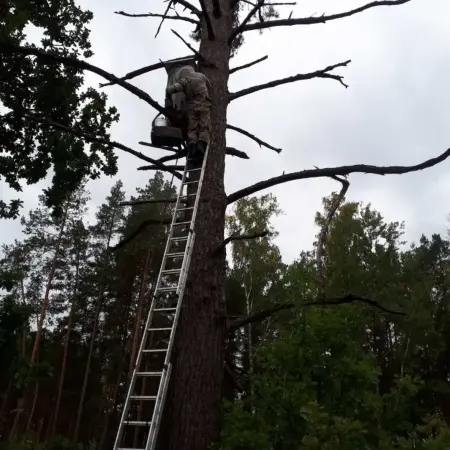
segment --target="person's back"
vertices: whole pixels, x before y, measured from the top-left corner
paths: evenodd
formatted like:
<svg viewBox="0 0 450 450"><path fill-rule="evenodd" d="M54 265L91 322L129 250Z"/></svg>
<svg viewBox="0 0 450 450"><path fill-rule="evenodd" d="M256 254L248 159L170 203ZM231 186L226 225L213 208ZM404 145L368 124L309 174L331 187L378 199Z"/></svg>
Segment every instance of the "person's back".
<svg viewBox="0 0 450 450"><path fill-rule="evenodd" d="M206 97L208 96L208 81L207 77L203 74L195 71L194 67L188 66L182 66L174 72L173 83L174 85L178 83L182 86L186 96L186 100L188 101L197 97L203 96Z"/></svg>

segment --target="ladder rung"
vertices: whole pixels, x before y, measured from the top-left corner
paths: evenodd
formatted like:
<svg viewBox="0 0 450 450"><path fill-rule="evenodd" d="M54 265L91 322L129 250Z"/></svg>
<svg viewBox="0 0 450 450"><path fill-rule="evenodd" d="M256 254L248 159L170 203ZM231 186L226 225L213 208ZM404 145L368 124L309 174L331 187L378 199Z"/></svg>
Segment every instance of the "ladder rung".
<svg viewBox="0 0 450 450"><path fill-rule="evenodd" d="M186 194L182 196L178 197L181 199L189 197L197 196L197 193L192 193L194 194Z"/></svg>
<svg viewBox="0 0 450 450"><path fill-rule="evenodd" d="M177 257L181 257L185 255L185 252L177 252L173 253L170 253L166 254L166 257L172 257L170 258L175 257L173 258Z"/></svg>
<svg viewBox="0 0 450 450"><path fill-rule="evenodd" d="M183 222L177 222L173 223L174 227L176 225L190 225L191 223L191 221L187 221Z"/></svg>
<svg viewBox="0 0 450 450"><path fill-rule="evenodd" d="M181 184L186 185L192 184L199 183L199 180L196 180L192 181L184 182Z"/></svg>
<svg viewBox="0 0 450 450"><path fill-rule="evenodd" d="M147 377L156 376L162 376L163 371L159 371L157 372L136 372L136 375L139 376L149 376Z"/></svg>
<svg viewBox="0 0 450 450"><path fill-rule="evenodd" d="M189 207L185 208L181 208L176 210L176 212L178 212L190 210L194 209L194 207Z"/></svg>
<svg viewBox="0 0 450 450"><path fill-rule="evenodd" d="M175 287L167 287L163 288L159 288L158 287L157 292L173 292L177 290L179 288Z"/></svg>
<svg viewBox="0 0 450 450"><path fill-rule="evenodd" d="M167 350L167 348L163 348L165 349L143 349L142 352L145 353L157 353L166 352Z"/></svg>
<svg viewBox="0 0 450 450"><path fill-rule="evenodd" d="M131 448L119 447L121 448L117 448L117 450L146 450L143 448Z"/></svg>
<svg viewBox="0 0 450 450"><path fill-rule="evenodd" d="M187 240L188 238L188 236L185 236L181 237L173 237L169 239L172 241L180 241Z"/></svg>
<svg viewBox="0 0 450 450"><path fill-rule="evenodd" d="M157 398L157 396L147 396L133 395L129 397L129 398L133 400L156 400Z"/></svg>
<svg viewBox="0 0 450 450"><path fill-rule="evenodd" d="M173 308L156 308L152 310L155 312L172 311L174 311L178 308L175 307L171 307Z"/></svg>
<svg viewBox="0 0 450 450"><path fill-rule="evenodd" d="M146 330L151 331L171 331L172 329L172 327L161 327L159 328L149 328Z"/></svg>
<svg viewBox="0 0 450 450"><path fill-rule="evenodd" d="M164 270L160 273L165 274L172 274L181 273L181 268L179 269L172 269Z"/></svg>
<svg viewBox="0 0 450 450"><path fill-rule="evenodd" d="M124 421L125 426L126 425L139 426L149 426L151 425L151 421L146 422L144 421ZM136 450L138 449L134 449L132 450Z"/></svg>
<svg viewBox="0 0 450 450"><path fill-rule="evenodd" d="M202 170L202 168L197 168L193 169L185 170L186 173L191 172Z"/></svg>

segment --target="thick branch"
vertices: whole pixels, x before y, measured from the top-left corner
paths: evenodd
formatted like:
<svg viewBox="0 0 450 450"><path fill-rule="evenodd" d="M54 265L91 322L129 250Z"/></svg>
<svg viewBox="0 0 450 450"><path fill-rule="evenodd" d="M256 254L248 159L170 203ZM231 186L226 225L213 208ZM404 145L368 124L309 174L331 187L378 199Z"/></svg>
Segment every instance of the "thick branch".
<svg viewBox="0 0 450 450"><path fill-rule="evenodd" d="M243 32L248 23L254 16L264 5L265 0L257 0L256 4L253 7L248 14L240 24L231 32L229 37L228 40L228 44L231 46L234 40L239 34Z"/></svg>
<svg viewBox="0 0 450 450"><path fill-rule="evenodd" d="M177 20L189 22L193 24L198 25L199 21L191 18L177 15L173 16L168 16L168 15L152 13L134 14L127 13L123 11L115 11L115 14L121 15L127 17L137 18L148 17L156 17L174 20Z"/></svg>
<svg viewBox="0 0 450 450"><path fill-rule="evenodd" d="M171 203L176 203L177 199L175 198L171 198L173 199L156 199L142 200L128 201L119 203L119 206L123 207L130 206L136 206L146 204L150 204Z"/></svg>
<svg viewBox="0 0 450 450"><path fill-rule="evenodd" d="M142 171L143 170L162 170L158 167L160 166L152 165L148 165L150 166L142 166L137 169L138 170ZM185 167L186 166L180 165L165 165L165 167L171 169L171 170L184 171Z"/></svg>
<svg viewBox="0 0 450 450"><path fill-rule="evenodd" d="M205 4L204 0L199 0L201 7L202 13L205 20L206 25L208 33L208 36L209 40L215 40L215 35L213 27Z"/></svg>
<svg viewBox="0 0 450 450"><path fill-rule="evenodd" d="M270 231L266 230L265 230L261 232L255 232L242 235L234 235L230 236L223 241L213 253L213 255L216 255L223 251L229 243L239 240L250 240L264 237L268 235Z"/></svg>
<svg viewBox="0 0 450 450"><path fill-rule="evenodd" d="M325 241L328 235L330 226L336 213L336 212L342 203L347 192L350 184L348 180L340 178L336 176L332 176L332 178L338 181L342 184L342 188L330 207L324 223L320 232L317 245L316 257L317 271L317 278L319 283L320 289L320 294L323 294L324 279L323 262L323 253L325 245Z"/></svg>
<svg viewBox="0 0 450 450"><path fill-rule="evenodd" d="M280 26L309 25L321 23L325 23L329 21L348 17L374 7L381 6L394 6L404 4L409 2L412 0L393 0L391 1L375 1L365 5L349 11L341 13L329 15L328 16L324 15L318 17L296 18L273 20L265 21L267 22L249 24L243 27L237 27L238 32L234 35L244 32L254 30L258 30Z"/></svg>
<svg viewBox="0 0 450 450"><path fill-rule="evenodd" d="M348 87L343 81L343 76L336 75L328 73L338 67L343 67L348 65L352 60L349 60L344 62L329 66L324 69L309 73L305 74L298 74L294 76L284 78L248 88L229 94L229 101L231 101L246 95L248 95L258 91L275 87L285 84L294 82L316 78L325 78L334 79L340 82L344 87Z"/></svg>
<svg viewBox="0 0 450 450"><path fill-rule="evenodd" d="M186 0L175 0L174 2L175 4L179 4L183 6L190 11L200 17L202 16L202 12L200 11L193 5Z"/></svg>
<svg viewBox="0 0 450 450"><path fill-rule="evenodd" d="M268 57L267 55L263 57L251 62L244 65L238 66L234 68L230 69L229 73L232 74L238 71L252 66L269 58Z"/></svg>
<svg viewBox="0 0 450 450"><path fill-rule="evenodd" d="M174 155L169 155L162 157L157 160L159 163L163 163L185 157L187 153L186 149L178 152ZM232 147L226 147L226 154L231 156L235 156L244 159L250 159L246 153L242 151L236 149ZM137 169L140 170L152 170L152 166L142 166Z"/></svg>
<svg viewBox="0 0 450 450"><path fill-rule="evenodd" d="M183 177L175 171L166 167L164 164L156 160L145 155L117 142L93 136L74 129L48 119L39 117L31 114L27 114L24 116L31 120L34 120L40 123L46 124L52 127L60 130L83 138L89 141L114 147L122 150L138 158L151 163L159 167L159 170L168 172L180 179Z"/></svg>
<svg viewBox="0 0 450 450"><path fill-rule="evenodd" d="M390 175L395 174L399 175L422 170L432 167L446 160L450 155L450 148L438 157L432 158L419 164L411 166L374 166L365 164L306 170L291 173L271 178L267 180L259 182L255 184L235 192L228 196L228 204L232 203L237 200L246 196L250 195L267 188L287 182L296 180L314 178L338 176L337 175L345 176L351 173L361 173L381 175Z"/></svg>
<svg viewBox="0 0 450 450"><path fill-rule="evenodd" d="M260 139L254 135L243 129L232 125L227 124L226 127L228 129L233 130L242 134L248 137L258 143L260 147L264 146L279 153L283 150L282 149L273 147Z"/></svg>
<svg viewBox="0 0 450 450"><path fill-rule="evenodd" d="M305 303L298 305L302 307L311 306L335 306L352 303L358 301L379 309L384 312L391 314L405 316L406 314L402 312L391 310L381 305L376 300L369 299L351 294L342 297ZM271 307L244 318L231 321L228 325L228 330L234 330L245 326L251 323L260 322L283 310L286 310L295 307L295 303L285 303L283 304L277 304Z"/></svg>
<svg viewBox="0 0 450 450"><path fill-rule="evenodd" d="M134 71L128 73L124 76L120 78L119 79L123 81L132 79L143 74L156 70L160 69L165 68L166 62L161 61L161 62L156 63L148 66L143 67ZM100 87L110 86L116 84L115 82L112 82L108 83L100 84ZM190 56L185 56L180 58L176 58L176 59L172 61L175 61L178 59L183 60L191 56L189 55Z"/></svg>
<svg viewBox="0 0 450 450"><path fill-rule="evenodd" d="M46 51L35 48L19 46L19 45L8 43L2 43L2 50L6 50L15 53L19 53L25 55L34 55L45 62L54 63L61 63L61 64L95 73L109 81L119 85L150 105L159 112L165 115L171 115L164 108L155 101L152 97L142 90L120 79L114 75L98 67L81 60L71 57L62 56L55 53L46 52Z"/></svg>

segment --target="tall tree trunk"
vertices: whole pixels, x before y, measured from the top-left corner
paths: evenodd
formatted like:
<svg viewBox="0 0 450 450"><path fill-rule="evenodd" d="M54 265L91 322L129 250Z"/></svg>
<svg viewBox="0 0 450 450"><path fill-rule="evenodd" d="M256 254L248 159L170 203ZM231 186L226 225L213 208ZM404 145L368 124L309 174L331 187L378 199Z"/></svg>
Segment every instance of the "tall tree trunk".
<svg viewBox="0 0 450 450"><path fill-rule="evenodd" d="M63 353L60 376L57 396L51 428L51 435L54 436L58 419L59 411L62 395L65 376L66 370L68 351L70 339L72 328L73 319L77 302L78 281L79 277L80 256L80 252L78 252L77 255L75 276L73 294L71 307L68 320L67 328L64 345Z"/></svg>
<svg viewBox="0 0 450 450"><path fill-rule="evenodd" d="M207 165L195 228L196 236L179 324L177 329L171 380L165 408L163 427L160 434L159 448L166 450L209 450L218 437L220 430L226 330L223 315L226 311L225 296L225 256L223 251L219 256L213 254L224 238L225 211L227 203L224 187L226 113L228 101L229 49L227 41L232 19L228 0L221 0L222 17L216 20L212 14L212 0L205 0L216 36L215 41L210 41L204 35L200 47L200 52L206 60L214 64L215 68L201 68L214 87L210 93L212 103L211 118L211 139Z"/></svg>
<svg viewBox="0 0 450 450"><path fill-rule="evenodd" d="M139 348L140 340L141 323L145 294L148 277L148 270L151 252L151 249L149 248L145 259L143 271L141 281L136 316L132 346L130 360L129 369L128 374L130 379L132 374L136 357L138 346Z"/></svg>
<svg viewBox="0 0 450 450"><path fill-rule="evenodd" d="M103 257L104 261L101 268L101 279L99 285L99 293L97 301L95 317L93 327L88 355L80 397L73 434L74 443L78 441L78 436L80 427L88 381L96 337L98 328L99 318L104 296L105 272L107 263L107 254L110 244L113 232L115 214L115 210L114 210L109 228Z"/></svg>
<svg viewBox="0 0 450 450"><path fill-rule="evenodd" d="M36 360L43 326L49 301L52 282L55 274L58 256L67 219L69 206L67 203L64 213L57 239L54 253L48 278L46 285L44 297L37 325L36 333L30 360L30 368L34 367ZM24 407L26 392L26 387L19 400L17 405L15 418L9 434L9 439L12 439L16 437L20 416Z"/></svg>

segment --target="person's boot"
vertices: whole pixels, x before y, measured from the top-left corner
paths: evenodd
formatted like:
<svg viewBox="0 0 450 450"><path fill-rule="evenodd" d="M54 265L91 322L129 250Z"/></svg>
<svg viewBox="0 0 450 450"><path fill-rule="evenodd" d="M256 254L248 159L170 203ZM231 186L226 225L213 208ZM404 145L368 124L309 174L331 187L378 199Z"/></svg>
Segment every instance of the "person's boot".
<svg viewBox="0 0 450 450"><path fill-rule="evenodd" d="M191 142L189 143L187 148L188 152L188 158L194 158L196 157L197 149L197 145L195 142Z"/></svg>
<svg viewBox="0 0 450 450"><path fill-rule="evenodd" d="M207 143L203 141L199 140L197 144L198 156L203 158L203 157L205 154L207 147Z"/></svg>

